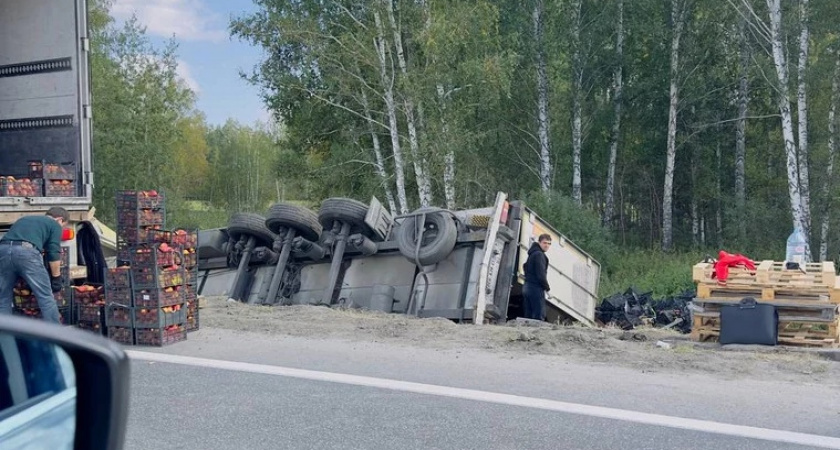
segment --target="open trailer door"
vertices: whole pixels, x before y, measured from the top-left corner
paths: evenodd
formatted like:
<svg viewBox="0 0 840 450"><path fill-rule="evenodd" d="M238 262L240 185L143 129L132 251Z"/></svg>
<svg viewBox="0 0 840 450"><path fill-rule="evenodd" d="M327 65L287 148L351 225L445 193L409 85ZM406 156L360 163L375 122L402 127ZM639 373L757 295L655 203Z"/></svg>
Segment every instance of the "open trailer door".
<svg viewBox="0 0 840 450"><path fill-rule="evenodd" d="M524 283L524 272L523 265L527 259L527 252L532 243L536 241L539 235L546 233L552 237L552 245L546 253L549 261L547 277L551 289L547 294L546 305L547 321L552 322L566 315L588 326L595 326L594 317L595 309L598 299L598 292L601 266L597 261L563 235L557 231L530 209L523 207L521 213L521 223L519 239L519 257L516 266L516 276L520 284Z"/></svg>

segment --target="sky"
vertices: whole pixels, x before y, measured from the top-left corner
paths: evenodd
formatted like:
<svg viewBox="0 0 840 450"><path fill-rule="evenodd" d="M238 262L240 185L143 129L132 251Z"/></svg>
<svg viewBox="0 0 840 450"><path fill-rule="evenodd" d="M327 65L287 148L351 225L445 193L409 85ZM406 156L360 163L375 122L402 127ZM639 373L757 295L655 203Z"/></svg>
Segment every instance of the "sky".
<svg viewBox="0 0 840 450"><path fill-rule="evenodd" d="M250 72L261 61L262 51L246 42L230 37L228 30L229 19L257 10L251 0L114 0L111 15L120 23L135 14L154 44L161 45L174 36L178 44L178 73L197 95L197 108L205 113L208 124L221 125L230 118L244 124L251 125L258 121L267 121L270 117L259 96L259 89L240 77L240 71Z"/></svg>

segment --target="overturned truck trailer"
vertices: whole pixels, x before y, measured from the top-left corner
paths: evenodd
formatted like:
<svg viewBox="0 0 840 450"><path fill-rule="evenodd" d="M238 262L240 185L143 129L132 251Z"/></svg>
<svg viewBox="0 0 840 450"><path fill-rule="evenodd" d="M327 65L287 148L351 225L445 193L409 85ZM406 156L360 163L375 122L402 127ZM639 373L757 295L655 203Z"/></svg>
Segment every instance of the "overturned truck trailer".
<svg viewBox="0 0 840 450"><path fill-rule="evenodd" d="M547 253L549 260L548 279L551 289L546 299L547 321L576 321L593 327L601 264L544 221L521 201L508 201L504 193L499 193L493 207L454 211L432 208L422 208L408 215L392 217L374 197L369 205L352 199L333 198L323 201L317 213L294 204L280 203L273 205L265 214L241 213L232 216L227 228L202 231L199 240L199 293L206 296L224 296L250 304L343 306L426 317L441 317L462 322L498 323L521 316L523 268L529 246L542 233L552 234L553 244Z"/></svg>

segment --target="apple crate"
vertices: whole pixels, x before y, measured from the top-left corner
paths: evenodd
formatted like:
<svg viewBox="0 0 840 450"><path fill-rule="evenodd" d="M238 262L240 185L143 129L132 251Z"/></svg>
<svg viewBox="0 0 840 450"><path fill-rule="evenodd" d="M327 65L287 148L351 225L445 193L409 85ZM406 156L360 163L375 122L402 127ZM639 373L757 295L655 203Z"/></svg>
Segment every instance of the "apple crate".
<svg viewBox="0 0 840 450"><path fill-rule="evenodd" d="M187 332L191 332L196 331L199 329L200 324L199 315L197 311L193 316L187 315L187 321L186 326Z"/></svg>
<svg viewBox="0 0 840 450"><path fill-rule="evenodd" d="M134 333L134 329L125 327L112 327L108 326L107 329L107 335L110 339L122 344L127 345L134 345L135 338Z"/></svg>
<svg viewBox="0 0 840 450"><path fill-rule="evenodd" d="M139 244L149 244L155 242L157 234L162 227L162 225L150 225L148 226L135 226L131 227L123 226L118 226L116 231L118 242L118 248L124 248Z"/></svg>
<svg viewBox="0 0 840 450"><path fill-rule="evenodd" d="M80 324L85 323L97 323L105 326L105 306L101 305L85 305L79 304L74 306L76 313L76 322Z"/></svg>
<svg viewBox="0 0 840 450"><path fill-rule="evenodd" d="M195 286L198 280L198 272L197 267L189 269L185 269L184 284L190 286Z"/></svg>
<svg viewBox="0 0 840 450"><path fill-rule="evenodd" d="M198 302L197 298L187 302L187 331L190 332L197 330L199 327L199 314Z"/></svg>
<svg viewBox="0 0 840 450"><path fill-rule="evenodd" d="M74 286L71 288L73 293L73 300L76 304L87 305L105 305L105 289L103 285L86 284L78 286Z"/></svg>
<svg viewBox="0 0 840 450"><path fill-rule="evenodd" d="M137 345L154 346L163 346L186 340L187 336L186 326L183 324L178 325L172 325L165 328L149 329L136 329L136 341Z"/></svg>
<svg viewBox="0 0 840 450"><path fill-rule="evenodd" d="M125 253L132 268L149 268L180 265L182 262L182 256L179 250L167 244L156 244L150 245L138 246Z"/></svg>
<svg viewBox="0 0 840 450"><path fill-rule="evenodd" d="M15 293L13 297L14 299L13 305L18 308L28 309L33 308L39 308L37 298L32 293L26 294L24 292L32 292L25 289L17 291L21 294ZM58 307L62 307L69 306L71 296L64 290L52 294Z"/></svg>
<svg viewBox="0 0 840 450"><path fill-rule="evenodd" d="M107 269L105 276L105 285L106 289L110 289L131 288L131 270L130 266L123 266L121 267Z"/></svg>
<svg viewBox="0 0 840 450"><path fill-rule="evenodd" d="M142 191L128 190L125 190L116 192L116 202L117 210L159 209L165 208L165 193L152 190Z"/></svg>
<svg viewBox="0 0 840 450"><path fill-rule="evenodd" d="M177 229L172 231L161 231L158 238L158 242L164 242L172 245L176 245L188 249L194 249L198 247L198 230Z"/></svg>
<svg viewBox="0 0 840 450"><path fill-rule="evenodd" d="M133 327L133 319L132 308L127 305L113 303L109 303L105 309L105 322L108 327L126 327L130 328Z"/></svg>
<svg viewBox="0 0 840 450"><path fill-rule="evenodd" d="M0 177L0 196L5 197L43 197L43 179L21 178L9 177Z"/></svg>
<svg viewBox="0 0 840 450"><path fill-rule="evenodd" d="M128 228L142 226L161 225L162 227L165 223L165 214L163 210L139 209L141 210L117 210L117 224L118 228Z"/></svg>
<svg viewBox="0 0 840 450"><path fill-rule="evenodd" d="M65 180L44 180L44 197L78 197L77 183L75 181Z"/></svg>
<svg viewBox="0 0 840 450"><path fill-rule="evenodd" d="M197 294L195 290L192 286L188 285L184 285L182 289L184 294L185 301L188 302L196 302L197 305Z"/></svg>
<svg viewBox="0 0 840 450"><path fill-rule="evenodd" d="M185 280L184 269L180 266L170 266L166 268L155 267L151 268L135 268L131 269L132 281L133 288L161 288L178 286L184 284Z"/></svg>
<svg viewBox="0 0 840 450"><path fill-rule="evenodd" d="M174 325L182 325L186 323L187 313L187 304L183 303L175 305L157 308L150 308L136 307L133 309L134 319L134 326L136 329L159 328L165 328Z"/></svg>
<svg viewBox="0 0 840 450"><path fill-rule="evenodd" d="M43 160L32 160L28 162L29 172L29 177L34 178L42 178L50 180L76 180L77 175L76 166L73 162L56 163Z"/></svg>
<svg viewBox="0 0 840 450"><path fill-rule="evenodd" d="M127 287L120 287L118 288L114 288L106 289L105 293L105 297L101 304L103 305L107 303L109 304L113 303L118 304L131 305L133 304L132 289Z"/></svg>
<svg viewBox="0 0 840 450"><path fill-rule="evenodd" d="M41 309L36 307L34 308L21 308L15 307L13 310L13 314L15 315L37 319L42 319ZM67 306L58 308L60 319L60 323L64 325L70 325L72 321L71 307Z"/></svg>
<svg viewBox="0 0 840 450"><path fill-rule="evenodd" d="M184 303L184 296L183 290L176 287L166 287L168 288L138 289L134 289L134 306L144 308L157 308L167 306L171 306Z"/></svg>

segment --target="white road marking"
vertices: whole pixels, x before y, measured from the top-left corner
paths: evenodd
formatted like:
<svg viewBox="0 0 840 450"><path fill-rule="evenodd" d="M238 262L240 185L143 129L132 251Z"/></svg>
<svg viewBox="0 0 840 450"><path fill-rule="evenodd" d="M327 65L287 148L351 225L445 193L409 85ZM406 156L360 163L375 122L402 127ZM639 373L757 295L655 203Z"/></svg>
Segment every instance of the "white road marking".
<svg viewBox="0 0 840 450"><path fill-rule="evenodd" d="M640 412L636 411L579 404L514 395L379 378L248 363L127 350L130 358L141 361L167 363L279 376L392 390L524 407L652 425L769 441L836 449L840 449L840 438L781 430L769 429Z"/></svg>

